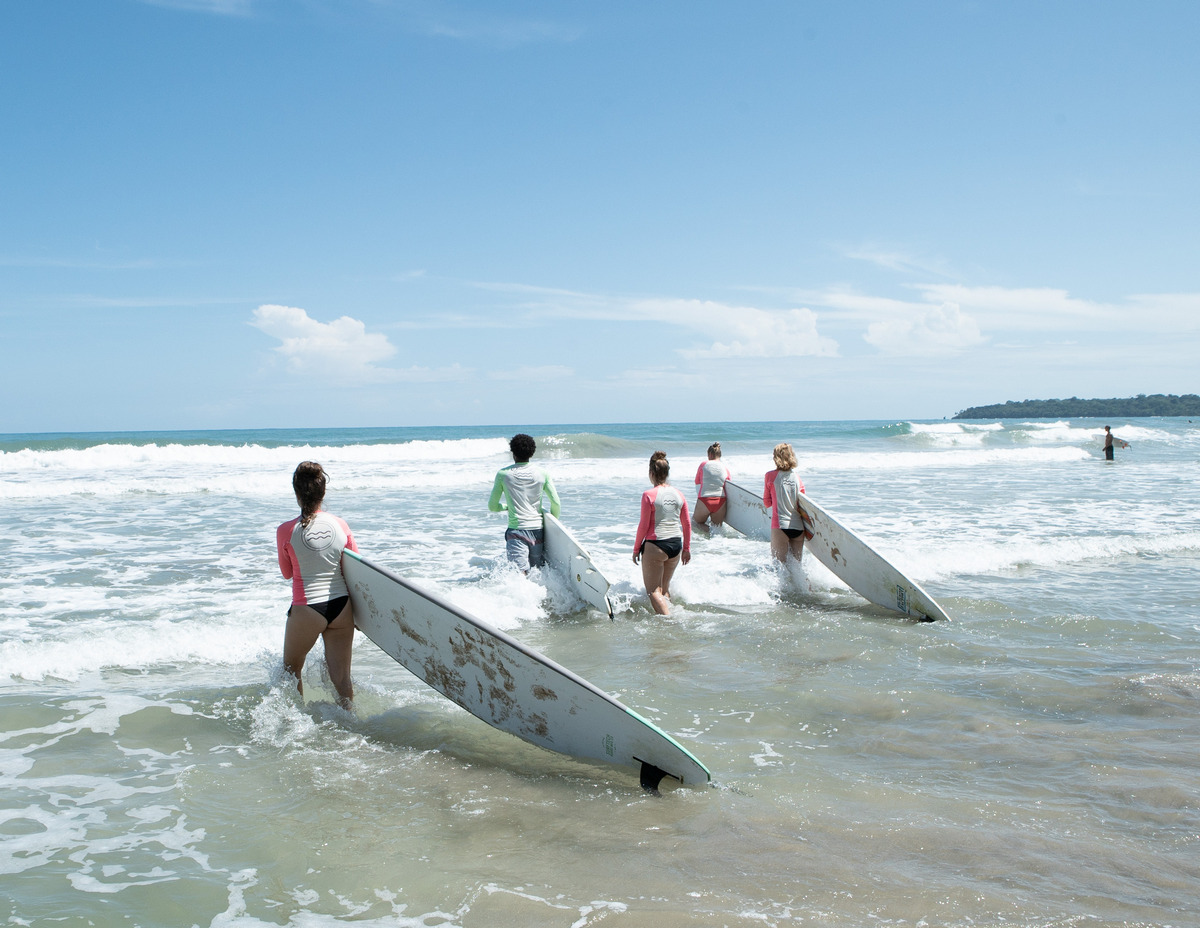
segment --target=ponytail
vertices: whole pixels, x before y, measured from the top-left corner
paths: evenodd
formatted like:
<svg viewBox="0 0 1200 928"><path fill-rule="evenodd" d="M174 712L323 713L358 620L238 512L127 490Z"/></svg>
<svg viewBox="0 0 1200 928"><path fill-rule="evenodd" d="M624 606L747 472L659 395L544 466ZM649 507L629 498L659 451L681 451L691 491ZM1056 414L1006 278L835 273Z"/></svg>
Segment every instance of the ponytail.
<svg viewBox="0 0 1200 928"><path fill-rule="evenodd" d="M659 485L665 483L669 476L670 466L665 452L661 451L656 451L651 457L649 467L651 478L655 485Z"/></svg>
<svg viewBox="0 0 1200 928"><path fill-rule="evenodd" d="M301 509L301 523L307 526L320 509L325 496L327 477L320 463L305 460L297 466L293 476L293 488Z"/></svg>

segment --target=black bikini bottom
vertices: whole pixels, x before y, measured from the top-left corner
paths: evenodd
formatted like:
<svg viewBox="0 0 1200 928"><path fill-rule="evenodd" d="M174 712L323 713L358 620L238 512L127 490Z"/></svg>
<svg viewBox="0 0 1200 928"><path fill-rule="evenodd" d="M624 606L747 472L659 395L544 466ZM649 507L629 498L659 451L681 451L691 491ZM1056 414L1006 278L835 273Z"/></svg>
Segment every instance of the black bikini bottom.
<svg viewBox="0 0 1200 928"><path fill-rule="evenodd" d="M668 559L672 559L680 555L682 551L682 538L672 538L670 539L647 539L645 543L649 543L653 544L660 548L668 557Z"/></svg>
<svg viewBox="0 0 1200 928"><path fill-rule="evenodd" d="M349 596L342 596L325 602L306 604L312 609L319 613L328 623L332 623L340 614L349 600ZM290 615L290 607L288 613Z"/></svg>

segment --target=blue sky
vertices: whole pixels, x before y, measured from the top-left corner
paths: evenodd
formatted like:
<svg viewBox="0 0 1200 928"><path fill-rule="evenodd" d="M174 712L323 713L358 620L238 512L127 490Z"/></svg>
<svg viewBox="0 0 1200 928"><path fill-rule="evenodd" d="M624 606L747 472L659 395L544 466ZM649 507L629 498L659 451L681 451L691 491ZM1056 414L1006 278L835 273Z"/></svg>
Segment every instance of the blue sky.
<svg viewBox="0 0 1200 928"><path fill-rule="evenodd" d="M1200 4L1189 2L641 2L460 2L380 0L11 0L0 6L0 432L707 420L942 418L968 406L1014 399L1200 392L1200 56Z"/></svg>

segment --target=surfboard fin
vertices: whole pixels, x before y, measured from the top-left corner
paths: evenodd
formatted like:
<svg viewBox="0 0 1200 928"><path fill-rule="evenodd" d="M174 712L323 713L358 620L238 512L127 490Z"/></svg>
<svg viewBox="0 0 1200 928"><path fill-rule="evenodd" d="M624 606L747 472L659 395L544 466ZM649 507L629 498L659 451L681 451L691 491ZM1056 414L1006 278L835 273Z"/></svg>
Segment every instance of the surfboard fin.
<svg viewBox="0 0 1200 928"><path fill-rule="evenodd" d="M666 772L649 763L643 761L641 765L640 778L640 785L646 791L654 795L661 795L658 787L664 777L668 775Z"/></svg>

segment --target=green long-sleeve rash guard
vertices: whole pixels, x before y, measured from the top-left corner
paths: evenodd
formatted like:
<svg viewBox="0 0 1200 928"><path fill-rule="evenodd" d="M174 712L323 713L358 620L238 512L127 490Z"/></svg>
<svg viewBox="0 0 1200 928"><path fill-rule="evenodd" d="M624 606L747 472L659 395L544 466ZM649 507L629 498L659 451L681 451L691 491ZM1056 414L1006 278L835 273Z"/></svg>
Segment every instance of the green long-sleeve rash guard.
<svg viewBox="0 0 1200 928"><path fill-rule="evenodd" d="M556 518L560 512L560 500L549 475L538 466L525 462L511 464L497 473L488 506L491 512L508 511L508 528L540 529L543 525L541 498L544 492L550 502L550 511ZM507 496L507 505L502 497Z"/></svg>

